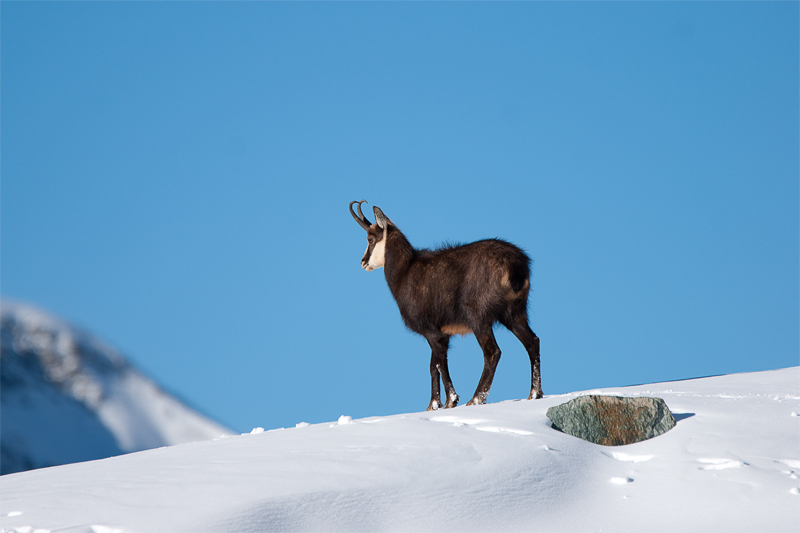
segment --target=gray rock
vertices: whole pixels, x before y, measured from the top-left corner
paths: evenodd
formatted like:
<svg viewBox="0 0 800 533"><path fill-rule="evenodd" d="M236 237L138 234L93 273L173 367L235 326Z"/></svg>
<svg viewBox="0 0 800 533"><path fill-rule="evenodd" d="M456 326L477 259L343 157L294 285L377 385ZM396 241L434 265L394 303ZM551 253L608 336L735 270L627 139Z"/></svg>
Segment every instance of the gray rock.
<svg viewBox="0 0 800 533"><path fill-rule="evenodd" d="M672 414L663 399L647 397L632 398L609 396L585 395L563 404L549 408L546 414L552 422L552 428L597 444L608 446L618 446L643 441L665 433L674 427L676 423Z"/></svg>

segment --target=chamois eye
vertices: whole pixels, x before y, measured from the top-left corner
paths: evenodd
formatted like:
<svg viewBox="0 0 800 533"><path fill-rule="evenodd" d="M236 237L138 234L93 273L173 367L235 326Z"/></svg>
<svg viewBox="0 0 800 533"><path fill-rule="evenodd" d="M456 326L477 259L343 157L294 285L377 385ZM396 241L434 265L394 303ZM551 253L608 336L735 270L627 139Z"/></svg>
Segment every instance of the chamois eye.
<svg viewBox="0 0 800 533"><path fill-rule="evenodd" d="M367 238L369 244L374 244L375 240L373 236L372 238L371 236Z"/></svg>

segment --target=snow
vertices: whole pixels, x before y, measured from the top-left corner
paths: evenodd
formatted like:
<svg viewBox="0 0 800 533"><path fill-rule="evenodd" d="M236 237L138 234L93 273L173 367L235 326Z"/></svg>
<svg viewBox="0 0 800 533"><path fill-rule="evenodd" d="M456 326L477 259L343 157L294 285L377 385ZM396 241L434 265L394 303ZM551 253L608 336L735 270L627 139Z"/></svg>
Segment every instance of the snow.
<svg viewBox="0 0 800 533"><path fill-rule="evenodd" d="M132 532L309 531L800 531L800 419L792 414L800 411L800 366L787 369L600 390L592 394L662 397L678 419L675 428L654 439L623 447L601 447L553 430L544 412L582 393L383 417L352 419L344 415L339 421L252 433L3 476L1 480L0 527L4 531Z"/></svg>

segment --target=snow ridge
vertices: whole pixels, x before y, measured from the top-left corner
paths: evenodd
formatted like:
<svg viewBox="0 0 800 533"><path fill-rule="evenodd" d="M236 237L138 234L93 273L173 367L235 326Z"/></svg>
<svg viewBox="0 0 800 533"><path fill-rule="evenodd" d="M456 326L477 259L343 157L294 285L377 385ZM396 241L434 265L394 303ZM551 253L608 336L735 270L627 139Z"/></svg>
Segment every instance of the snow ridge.
<svg viewBox="0 0 800 533"><path fill-rule="evenodd" d="M5 476L0 504L0 526L5 532L106 531L122 532L311 531L787 531L800 531L800 416L800 366L787 369L613 389L614 394L630 396L649 394L663 398L676 415L677 426L659 437L623 447L598 446L553 430L545 414L548 408L568 401L574 394L457 408L441 413L416 413L361 419L343 415L336 421L263 431L260 427L247 434Z"/></svg>

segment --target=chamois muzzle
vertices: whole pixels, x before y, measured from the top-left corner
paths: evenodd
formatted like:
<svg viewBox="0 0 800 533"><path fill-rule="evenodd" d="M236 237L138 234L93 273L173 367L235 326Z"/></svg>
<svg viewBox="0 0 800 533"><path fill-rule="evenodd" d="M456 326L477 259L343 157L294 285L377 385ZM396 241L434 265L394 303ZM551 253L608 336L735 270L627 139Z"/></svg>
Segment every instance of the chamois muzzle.
<svg viewBox="0 0 800 533"><path fill-rule="evenodd" d="M356 221L364 230L368 230L372 224L362 213L361 204L366 202L366 199L361 201L352 201L349 206L350 213ZM357 204L358 215L356 215L352 208L353 204Z"/></svg>

